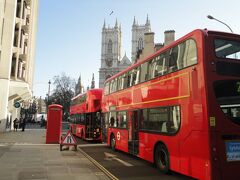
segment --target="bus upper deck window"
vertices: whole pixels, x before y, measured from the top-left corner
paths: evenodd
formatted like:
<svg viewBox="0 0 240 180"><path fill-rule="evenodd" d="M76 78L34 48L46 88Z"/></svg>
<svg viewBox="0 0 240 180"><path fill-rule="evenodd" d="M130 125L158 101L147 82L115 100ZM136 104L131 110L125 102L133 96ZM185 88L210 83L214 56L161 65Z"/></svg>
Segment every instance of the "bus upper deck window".
<svg viewBox="0 0 240 180"><path fill-rule="evenodd" d="M232 40L219 39L215 39L214 41L215 49L216 56L221 58L234 59L240 59L240 42Z"/></svg>

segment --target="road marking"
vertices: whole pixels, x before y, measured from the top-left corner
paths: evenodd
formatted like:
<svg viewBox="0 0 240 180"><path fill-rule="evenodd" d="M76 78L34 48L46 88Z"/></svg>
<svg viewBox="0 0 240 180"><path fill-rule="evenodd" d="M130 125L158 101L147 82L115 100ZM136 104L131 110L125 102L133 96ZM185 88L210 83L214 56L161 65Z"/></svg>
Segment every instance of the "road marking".
<svg viewBox="0 0 240 180"><path fill-rule="evenodd" d="M81 147L96 147L101 146L99 147L103 146L107 146L107 144L105 143L101 143L103 144L79 144L76 146Z"/></svg>
<svg viewBox="0 0 240 180"><path fill-rule="evenodd" d="M15 143L12 145L21 146L59 146L59 144L40 144L42 143L37 144L31 143Z"/></svg>
<svg viewBox="0 0 240 180"><path fill-rule="evenodd" d="M86 153L80 148L79 147L79 151L86 157L97 167L105 174L112 180L120 180L116 177L105 168L90 156Z"/></svg>
<svg viewBox="0 0 240 180"><path fill-rule="evenodd" d="M129 167L133 166L133 165L129 163L118 158L116 157L118 156L110 153L104 152L106 158L104 159L108 160L112 160L112 159L117 161L124 165Z"/></svg>
<svg viewBox="0 0 240 180"><path fill-rule="evenodd" d="M20 146L24 145L29 146L33 145L32 146L36 145L36 146L40 145L38 146L59 146L59 144L50 144L40 143L36 143L20 142L0 142L0 146L15 145ZM103 146L107 146L107 144L105 143L101 144L81 144L76 146L81 147L96 147L100 146L99 147Z"/></svg>
<svg viewBox="0 0 240 180"><path fill-rule="evenodd" d="M1 142L0 141L0 146L5 146L12 145L23 146L27 145L25 146L35 146L33 145L40 146L56 146L57 145L58 147L59 144L47 144L39 143L33 144L35 143L20 142L3 142L5 143Z"/></svg>

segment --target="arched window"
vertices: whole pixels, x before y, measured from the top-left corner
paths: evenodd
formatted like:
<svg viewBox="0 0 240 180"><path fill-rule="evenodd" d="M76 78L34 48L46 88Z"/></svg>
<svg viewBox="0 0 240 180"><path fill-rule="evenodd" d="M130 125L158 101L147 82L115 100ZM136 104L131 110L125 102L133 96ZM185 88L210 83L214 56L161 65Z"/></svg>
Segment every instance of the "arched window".
<svg viewBox="0 0 240 180"><path fill-rule="evenodd" d="M139 38L138 43L138 50L142 50L143 48L143 39L141 38Z"/></svg>
<svg viewBox="0 0 240 180"><path fill-rule="evenodd" d="M109 40L107 47L108 48L107 51L108 53L112 53L112 40Z"/></svg>

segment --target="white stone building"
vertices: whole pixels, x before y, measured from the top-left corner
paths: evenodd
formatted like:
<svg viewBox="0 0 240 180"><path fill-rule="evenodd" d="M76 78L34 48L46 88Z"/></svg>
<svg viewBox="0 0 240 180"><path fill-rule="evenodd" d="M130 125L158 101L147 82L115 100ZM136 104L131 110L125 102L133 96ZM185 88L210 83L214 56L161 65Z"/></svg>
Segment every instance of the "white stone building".
<svg viewBox="0 0 240 180"><path fill-rule="evenodd" d="M29 102L32 97L32 91L34 70L35 60L34 62L35 54L35 46L37 26L38 6L38 0L0 0L0 131L6 131L9 127L10 122L17 117L19 119L20 108L15 108L14 105L17 101L22 105L28 106Z"/></svg>

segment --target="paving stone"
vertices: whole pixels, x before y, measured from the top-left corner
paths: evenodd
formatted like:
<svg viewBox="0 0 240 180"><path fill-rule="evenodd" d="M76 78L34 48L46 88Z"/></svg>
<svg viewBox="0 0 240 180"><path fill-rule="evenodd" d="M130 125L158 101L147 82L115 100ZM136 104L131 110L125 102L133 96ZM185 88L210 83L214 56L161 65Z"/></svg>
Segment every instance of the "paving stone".
<svg viewBox="0 0 240 180"><path fill-rule="evenodd" d="M27 130L24 132L18 132L0 133L0 180L70 180L68 179L75 180L98 180L105 180L109 178L103 173L99 172L99 169L94 166L85 156L78 151L59 151L59 145L45 145L45 130Z"/></svg>

